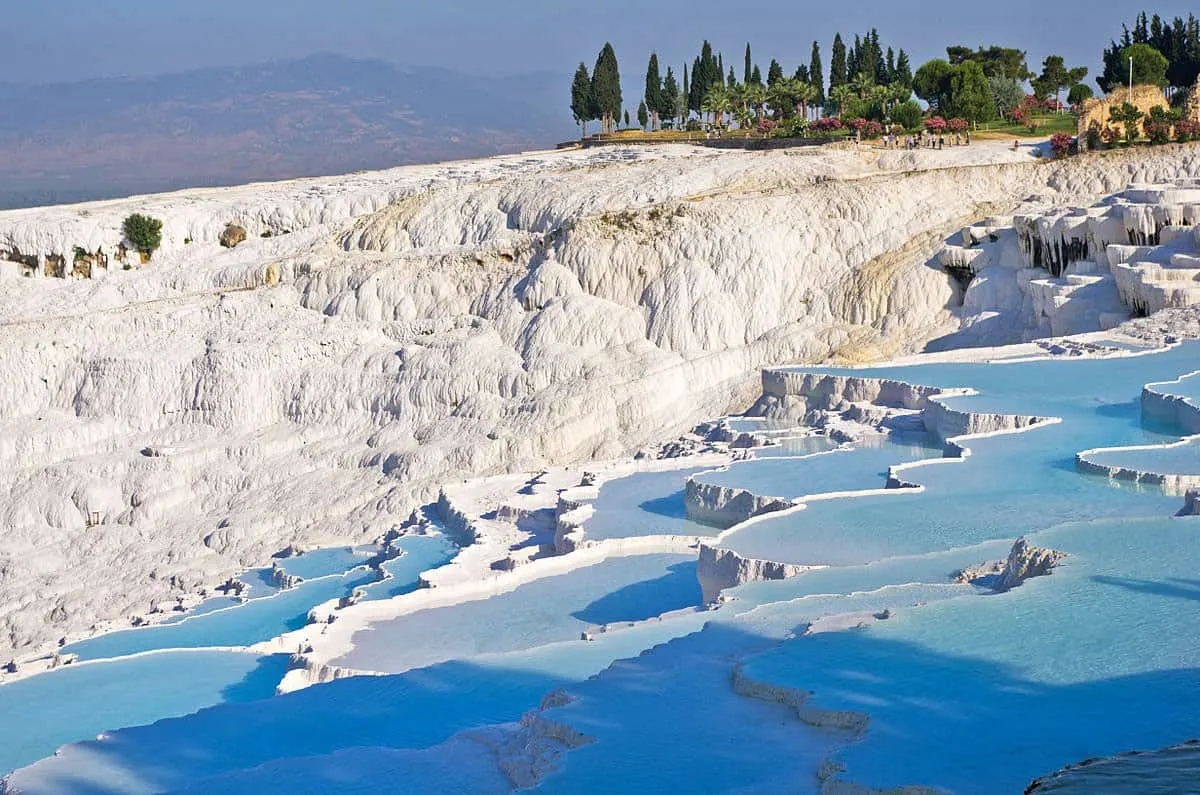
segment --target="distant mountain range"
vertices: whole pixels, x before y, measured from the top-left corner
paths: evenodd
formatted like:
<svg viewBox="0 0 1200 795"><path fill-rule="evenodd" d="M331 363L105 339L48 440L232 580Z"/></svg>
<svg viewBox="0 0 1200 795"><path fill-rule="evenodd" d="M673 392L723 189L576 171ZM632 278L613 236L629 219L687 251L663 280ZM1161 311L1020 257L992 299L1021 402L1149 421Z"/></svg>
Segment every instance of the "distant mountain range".
<svg viewBox="0 0 1200 795"><path fill-rule="evenodd" d="M188 187L239 184L251 181L332 174L549 147L578 133L566 108L569 77L543 73L507 78L481 78L434 68L413 68L332 54L244 67L206 69L148 78L107 78L67 84L31 85L0 84L0 102L9 111L0 115L0 209L89 200Z"/></svg>

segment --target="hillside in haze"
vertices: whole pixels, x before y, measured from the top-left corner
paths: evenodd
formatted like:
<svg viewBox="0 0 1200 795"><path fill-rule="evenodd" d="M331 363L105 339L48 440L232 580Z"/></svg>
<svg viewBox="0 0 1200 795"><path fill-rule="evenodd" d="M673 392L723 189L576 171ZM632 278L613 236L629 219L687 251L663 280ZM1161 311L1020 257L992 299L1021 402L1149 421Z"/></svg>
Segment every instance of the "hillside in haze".
<svg viewBox="0 0 1200 795"><path fill-rule="evenodd" d="M79 201L196 186L239 184L252 181L327 174L512 152L549 146L578 134L563 103L563 77L547 73L495 79L470 76L435 68L412 68L333 55L318 55L303 59L235 68L206 69L148 78L112 78L52 85L0 84L0 103L10 111L0 117L0 209Z"/></svg>

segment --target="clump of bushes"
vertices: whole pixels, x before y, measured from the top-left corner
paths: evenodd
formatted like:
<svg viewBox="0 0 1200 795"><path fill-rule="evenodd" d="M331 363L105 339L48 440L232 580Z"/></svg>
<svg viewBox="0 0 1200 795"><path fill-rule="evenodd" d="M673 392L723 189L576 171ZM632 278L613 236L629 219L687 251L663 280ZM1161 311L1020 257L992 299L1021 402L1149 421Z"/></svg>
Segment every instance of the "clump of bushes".
<svg viewBox="0 0 1200 795"><path fill-rule="evenodd" d="M1072 136L1066 133L1057 133L1050 138L1050 145L1055 157L1064 157L1070 153L1072 142Z"/></svg>
<svg viewBox="0 0 1200 795"><path fill-rule="evenodd" d="M234 223L229 223L223 231L220 237L220 245L226 248L233 248L247 239L247 233L244 227Z"/></svg>
<svg viewBox="0 0 1200 795"><path fill-rule="evenodd" d="M162 238L162 221L142 214L135 213L127 217L123 224L123 230L125 237L142 256L144 261L148 260L152 253L160 247Z"/></svg>

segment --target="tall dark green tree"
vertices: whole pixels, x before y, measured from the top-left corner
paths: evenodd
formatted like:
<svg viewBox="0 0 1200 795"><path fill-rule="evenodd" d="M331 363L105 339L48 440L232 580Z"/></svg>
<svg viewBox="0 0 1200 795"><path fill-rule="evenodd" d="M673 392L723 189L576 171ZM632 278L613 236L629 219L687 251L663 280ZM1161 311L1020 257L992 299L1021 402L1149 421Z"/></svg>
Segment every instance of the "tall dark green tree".
<svg viewBox="0 0 1200 795"><path fill-rule="evenodd" d="M737 80L733 65L730 65L728 75L726 81L727 87L731 89L737 87Z"/></svg>
<svg viewBox="0 0 1200 795"><path fill-rule="evenodd" d="M783 68L776 59L772 59L769 66L767 78L767 85L771 87L775 86L784 76Z"/></svg>
<svg viewBox="0 0 1200 795"><path fill-rule="evenodd" d="M705 91L702 87L703 83L703 71L700 56L694 59L692 66L690 84L688 92L688 107L689 111L699 113Z"/></svg>
<svg viewBox="0 0 1200 795"><path fill-rule="evenodd" d="M811 83L809 68L801 63L797 68L792 78L803 83Z"/></svg>
<svg viewBox="0 0 1200 795"><path fill-rule="evenodd" d="M639 105L637 113L637 117L640 127L644 130L648 129L648 127L650 120L650 115L645 101L642 101Z"/></svg>
<svg viewBox="0 0 1200 795"><path fill-rule="evenodd" d="M671 119L677 118L682 112L679 102L681 90L671 67L668 67L661 94L662 104L660 108L661 116Z"/></svg>
<svg viewBox="0 0 1200 795"><path fill-rule="evenodd" d="M612 44L606 42L600 53L592 77L592 95L594 106L602 121L602 131L607 133L615 130L622 107L622 95L618 63Z"/></svg>
<svg viewBox="0 0 1200 795"><path fill-rule="evenodd" d="M853 81L861 72L861 64L863 52L863 47L861 37L856 34L854 42L847 54L847 69L848 81Z"/></svg>
<svg viewBox="0 0 1200 795"><path fill-rule="evenodd" d="M587 122L594 118L593 113L593 103L591 93L592 85L586 64L580 63L574 77L571 92L571 109L575 120L581 127L581 137L586 137L586 130Z"/></svg>
<svg viewBox="0 0 1200 795"><path fill-rule="evenodd" d="M869 39L870 43L871 63L871 75L877 84L886 84L889 80L887 72L887 68L877 29L872 28Z"/></svg>
<svg viewBox="0 0 1200 795"><path fill-rule="evenodd" d="M908 55L904 49L900 49L898 53L895 72L893 82L912 88L913 83L913 75Z"/></svg>
<svg viewBox="0 0 1200 795"><path fill-rule="evenodd" d="M896 74L895 53L892 47L888 46L885 67L885 78L883 82L890 85L895 80Z"/></svg>
<svg viewBox="0 0 1200 795"><path fill-rule="evenodd" d="M813 41L810 62L808 69L808 81L815 87L817 92L813 102L814 105L820 106L825 103L826 97L823 68L819 45L817 41Z"/></svg>
<svg viewBox="0 0 1200 795"><path fill-rule="evenodd" d="M644 99L645 106L650 116L651 129L658 129L660 125L660 117L662 113L663 97L663 87L657 54L652 52L649 59L646 76ZM643 127L647 126L643 123Z"/></svg>
<svg viewBox="0 0 1200 795"><path fill-rule="evenodd" d="M752 61L751 48L749 43L746 44L745 54L744 73L743 82L747 84L751 83L752 72L753 66Z"/></svg>
<svg viewBox="0 0 1200 795"><path fill-rule="evenodd" d="M763 80L761 72L758 66L755 64L752 74L752 81L751 81L754 85L761 86L763 85Z"/></svg>
<svg viewBox="0 0 1200 795"><path fill-rule="evenodd" d="M848 82L848 68L846 48L839 32L835 37L832 47L829 86L831 90Z"/></svg>

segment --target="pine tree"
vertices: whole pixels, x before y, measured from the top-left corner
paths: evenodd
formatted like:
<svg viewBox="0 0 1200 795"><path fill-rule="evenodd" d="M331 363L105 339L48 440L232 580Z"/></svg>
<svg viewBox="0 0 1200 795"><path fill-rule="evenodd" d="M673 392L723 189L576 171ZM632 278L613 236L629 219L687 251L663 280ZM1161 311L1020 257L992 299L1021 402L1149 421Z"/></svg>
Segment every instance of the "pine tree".
<svg viewBox="0 0 1200 795"><path fill-rule="evenodd" d="M831 53L830 90L847 82L848 69L846 48L839 33L835 35Z"/></svg>
<svg viewBox="0 0 1200 795"><path fill-rule="evenodd" d="M797 68L792 79L804 83L810 83L810 75L809 68L802 64L797 67Z"/></svg>
<svg viewBox="0 0 1200 795"><path fill-rule="evenodd" d="M608 133L615 129L622 106L622 96L617 58L611 44L606 42L598 58L597 63L592 75L592 92L594 107L602 121L602 131Z"/></svg>
<svg viewBox="0 0 1200 795"><path fill-rule="evenodd" d="M779 80L783 79L784 75L782 67L777 60L772 59L768 70L767 85L771 87L775 86Z"/></svg>
<svg viewBox="0 0 1200 795"><path fill-rule="evenodd" d="M813 41L810 64L808 68L808 82L812 83L816 89L817 93L813 100L813 104L818 105L823 105L826 97L822 62L818 41Z"/></svg>
<svg viewBox="0 0 1200 795"><path fill-rule="evenodd" d="M908 56L904 49L900 49L897 58L895 72L893 82L908 87L913 86L913 75Z"/></svg>
<svg viewBox="0 0 1200 795"><path fill-rule="evenodd" d="M652 52L648 63L644 99L644 105L649 113L652 124L651 129L658 129L660 125L660 116L662 112L663 98L663 91L658 59L656 53ZM643 123L643 127L647 126Z"/></svg>
<svg viewBox="0 0 1200 795"><path fill-rule="evenodd" d="M592 87L591 80L585 63L580 63L575 75L571 92L571 109L576 123L581 125L581 137L586 137L586 130L587 122L594 118L593 112Z"/></svg>
<svg viewBox="0 0 1200 795"><path fill-rule="evenodd" d="M751 48L749 43L747 43L745 53L744 77L743 82L750 85L752 74L752 63Z"/></svg>

